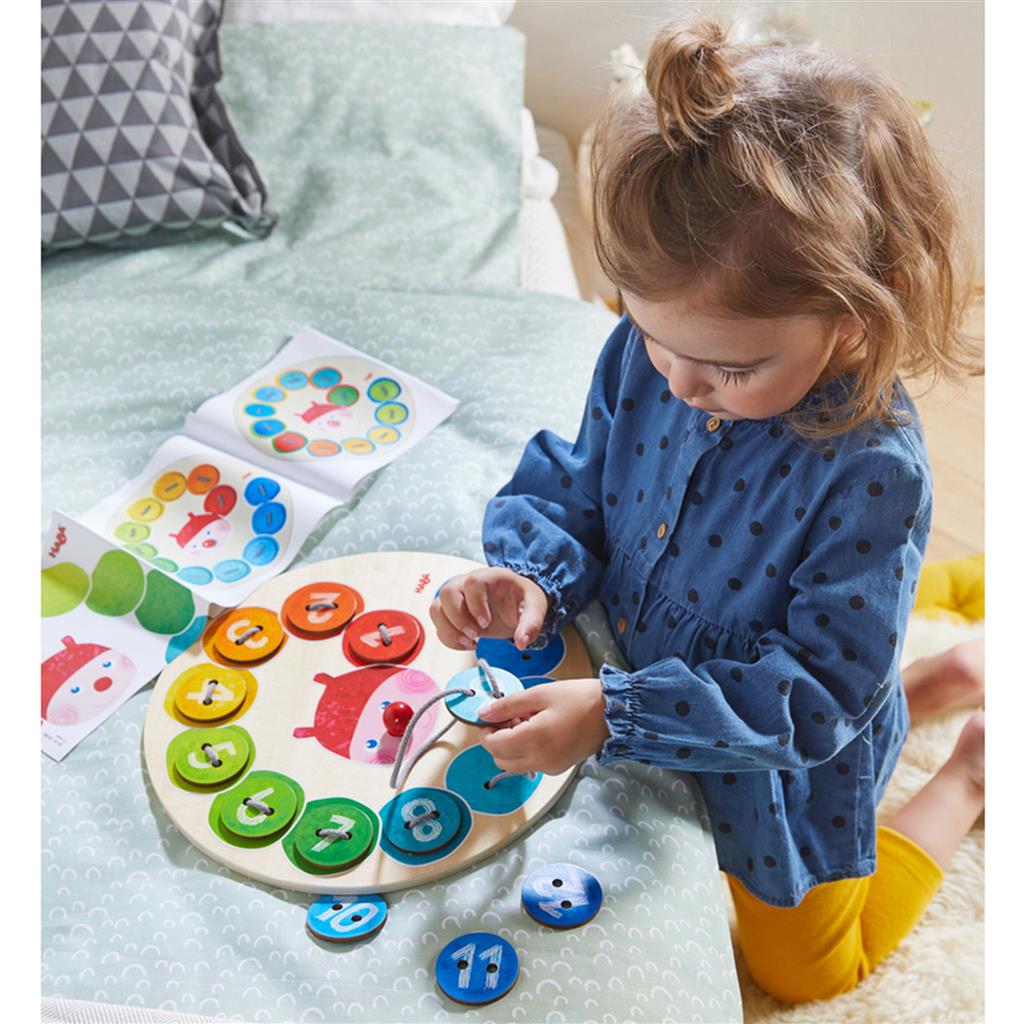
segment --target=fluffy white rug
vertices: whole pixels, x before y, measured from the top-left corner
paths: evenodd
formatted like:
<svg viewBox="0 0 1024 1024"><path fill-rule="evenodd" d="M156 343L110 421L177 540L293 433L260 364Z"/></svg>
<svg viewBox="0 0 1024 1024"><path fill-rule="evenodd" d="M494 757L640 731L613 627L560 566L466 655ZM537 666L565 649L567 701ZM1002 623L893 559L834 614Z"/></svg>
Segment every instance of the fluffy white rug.
<svg viewBox="0 0 1024 1024"><path fill-rule="evenodd" d="M984 1018L984 817L962 844L938 894L913 932L859 987L835 999L796 1006L783 1005L764 993L751 979L737 948L737 962L746 1024L794 1024L798 1022L827 1022L831 1024L920 1024L924 1022L979 1022ZM945 762L970 711L958 711L930 719L912 729L878 813L882 822L904 805ZM911 621L903 655L903 665L922 655L937 653L959 642L983 634L983 624L965 626L914 617ZM726 889L731 923L736 921Z"/></svg>

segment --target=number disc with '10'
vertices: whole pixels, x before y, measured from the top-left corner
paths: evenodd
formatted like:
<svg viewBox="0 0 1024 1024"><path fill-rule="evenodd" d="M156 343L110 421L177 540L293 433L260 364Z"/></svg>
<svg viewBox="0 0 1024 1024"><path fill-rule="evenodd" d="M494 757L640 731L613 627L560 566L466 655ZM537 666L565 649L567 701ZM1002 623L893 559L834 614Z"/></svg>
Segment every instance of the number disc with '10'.
<svg viewBox="0 0 1024 1024"><path fill-rule="evenodd" d="M522 886L522 904L527 913L540 923L557 928L570 928L577 927L590 921L599 911L603 898L602 888L597 878L590 872L569 863L558 863L541 866L526 877Z"/></svg>
<svg viewBox="0 0 1024 1024"><path fill-rule="evenodd" d="M386 922L388 911L387 904L382 896L374 894L357 896L320 896L310 905L307 915L307 929L313 936L327 941L340 943L355 942L377 933Z"/></svg>
<svg viewBox="0 0 1024 1024"><path fill-rule="evenodd" d="M482 1005L495 1001L508 993L518 979L519 963L517 952L509 942L494 933L472 932L455 938L442 949L435 964L435 974L438 986L444 994L459 1002L474 1005Z"/></svg>

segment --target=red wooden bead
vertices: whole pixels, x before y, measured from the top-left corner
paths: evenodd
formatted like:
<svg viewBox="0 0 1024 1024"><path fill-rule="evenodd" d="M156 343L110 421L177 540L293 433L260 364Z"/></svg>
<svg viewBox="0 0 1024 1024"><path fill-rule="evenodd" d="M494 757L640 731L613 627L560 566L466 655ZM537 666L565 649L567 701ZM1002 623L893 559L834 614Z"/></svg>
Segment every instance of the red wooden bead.
<svg viewBox="0 0 1024 1024"><path fill-rule="evenodd" d="M403 735L414 713L413 709L407 704L400 701L396 701L389 704L383 711L383 723L388 733L393 736L399 737Z"/></svg>

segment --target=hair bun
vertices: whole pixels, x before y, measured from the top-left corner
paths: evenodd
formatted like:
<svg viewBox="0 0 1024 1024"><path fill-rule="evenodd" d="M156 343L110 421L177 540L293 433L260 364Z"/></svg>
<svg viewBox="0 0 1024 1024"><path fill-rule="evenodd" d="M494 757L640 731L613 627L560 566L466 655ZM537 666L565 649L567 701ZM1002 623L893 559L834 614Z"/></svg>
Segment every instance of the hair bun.
<svg viewBox="0 0 1024 1024"><path fill-rule="evenodd" d="M672 132L679 132L697 145L706 140L712 122L732 110L735 105L734 90L739 83L722 50L728 45L727 34L715 20L703 20L695 23L667 26L660 31L652 42L646 64L646 84L655 106L660 132L671 149L679 149L679 141Z"/></svg>

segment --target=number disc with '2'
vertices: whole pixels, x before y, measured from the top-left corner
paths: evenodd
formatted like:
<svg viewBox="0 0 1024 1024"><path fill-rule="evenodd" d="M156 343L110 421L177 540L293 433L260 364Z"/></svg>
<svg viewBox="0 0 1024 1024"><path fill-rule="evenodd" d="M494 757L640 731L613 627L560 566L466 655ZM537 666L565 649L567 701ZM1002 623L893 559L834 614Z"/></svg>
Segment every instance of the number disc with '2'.
<svg viewBox="0 0 1024 1024"><path fill-rule="evenodd" d="M508 993L518 979L519 963L517 952L508 941L493 933L473 932L455 938L442 949L435 964L435 976L440 990L452 999L465 1004L481 1005L495 1001Z"/></svg>
<svg viewBox="0 0 1024 1024"><path fill-rule="evenodd" d="M527 913L540 923L556 928L571 928L580 926L591 920L599 911L603 898L602 888L597 878L590 872L569 863L558 863L541 866L526 877L522 886L522 904Z"/></svg>

